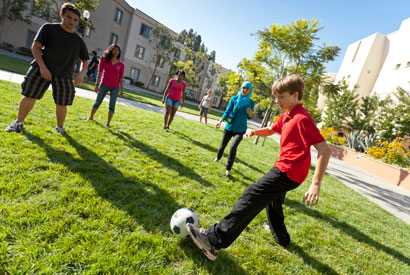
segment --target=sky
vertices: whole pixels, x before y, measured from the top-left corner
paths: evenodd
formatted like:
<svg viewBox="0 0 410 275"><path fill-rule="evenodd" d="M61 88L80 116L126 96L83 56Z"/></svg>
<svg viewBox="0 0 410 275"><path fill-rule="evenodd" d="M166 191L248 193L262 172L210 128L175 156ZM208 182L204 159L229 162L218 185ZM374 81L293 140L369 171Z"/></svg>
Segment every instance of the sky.
<svg viewBox="0 0 410 275"><path fill-rule="evenodd" d="M252 34L276 24L284 25L302 18L308 19L317 18L320 22L319 26L323 28L317 35L320 39L316 43L320 45L339 46L341 50L339 55L335 60L326 65L327 72L336 73L339 69L348 45L377 32L386 35L399 29L402 21L410 17L410 0L372 0L309 0L279 0L209 0L205 1L189 0L170 1L166 0L126 0L132 7L140 10L177 33L191 28L200 35L209 52L216 50L216 62L228 69L236 71L238 63L244 58L251 58L257 49L258 42Z"/></svg>

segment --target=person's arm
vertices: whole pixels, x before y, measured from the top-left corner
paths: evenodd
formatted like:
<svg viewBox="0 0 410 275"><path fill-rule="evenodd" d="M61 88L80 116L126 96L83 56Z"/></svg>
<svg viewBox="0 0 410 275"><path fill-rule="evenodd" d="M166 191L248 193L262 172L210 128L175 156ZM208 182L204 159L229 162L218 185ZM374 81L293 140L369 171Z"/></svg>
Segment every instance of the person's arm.
<svg viewBox="0 0 410 275"><path fill-rule="evenodd" d="M185 97L186 87L184 87L182 91L181 100L181 108L183 108L184 104Z"/></svg>
<svg viewBox="0 0 410 275"><path fill-rule="evenodd" d="M171 89L171 82L168 82L168 84L165 91L162 99L162 103L164 104L165 102L165 98L166 98L168 94L170 89Z"/></svg>
<svg viewBox="0 0 410 275"><path fill-rule="evenodd" d="M205 98L205 96L204 96L198 106L198 108L199 110Z"/></svg>
<svg viewBox="0 0 410 275"><path fill-rule="evenodd" d="M40 42L36 41L34 41L31 48L33 55L34 59L35 59L37 64L39 65L41 77L49 81L51 81L51 79L52 77L50 72L45 64L43 59L41 50L43 46Z"/></svg>
<svg viewBox="0 0 410 275"><path fill-rule="evenodd" d="M120 81L120 88L121 90L119 95L121 99L123 96L124 89L123 84L123 79L121 76Z"/></svg>
<svg viewBox="0 0 410 275"><path fill-rule="evenodd" d="M221 121L218 121L216 125L216 129L219 129L221 125L222 122L227 120L226 119L226 118L230 112L232 112L234 106L233 99L232 97L231 100L230 100L226 109L220 120Z"/></svg>
<svg viewBox="0 0 410 275"><path fill-rule="evenodd" d="M83 81L85 71L86 72L88 65L88 60L82 60L81 63L82 61L81 69L77 74L75 78L75 84L81 84Z"/></svg>
<svg viewBox="0 0 410 275"><path fill-rule="evenodd" d="M303 203L307 202L307 206L311 206L315 203L318 205L321 182L328 165L329 160L331 155L331 152L325 140L324 141L313 145L317 150L317 161L315 171L312 179L312 183L304 195L303 199Z"/></svg>
<svg viewBox="0 0 410 275"><path fill-rule="evenodd" d="M97 94L99 91L99 87L103 72L99 70L95 84L95 88L94 90Z"/></svg>
<svg viewBox="0 0 410 275"><path fill-rule="evenodd" d="M276 132L271 128L273 127L267 127L259 129L255 130L250 130L249 128L245 134L244 133L244 138L249 138L255 135L260 136L269 136L274 134Z"/></svg>

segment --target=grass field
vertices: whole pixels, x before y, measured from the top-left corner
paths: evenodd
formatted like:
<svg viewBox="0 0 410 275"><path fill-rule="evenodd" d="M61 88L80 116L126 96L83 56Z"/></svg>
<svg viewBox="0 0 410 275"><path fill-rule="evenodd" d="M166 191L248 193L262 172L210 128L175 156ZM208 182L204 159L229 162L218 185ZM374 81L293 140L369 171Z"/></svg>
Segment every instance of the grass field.
<svg viewBox="0 0 410 275"><path fill-rule="evenodd" d="M281 248L262 226L267 220L263 210L229 248L220 252L215 263L208 261L189 239L176 239L169 230L169 221L174 211L182 207L189 207L198 213L200 226L208 227L226 215L245 187L253 182L270 169L279 152L278 144L269 138L263 147L254 145L251 140L244 140L239 147L232 180L223 177L226 154L220 163L212 162L222 136L222 130L176 117L169 133L162 131L162 115L117 104L111 130L105 129L106 112L99 111L95 117L96 121L85 121L93 101L77 97L69 109L66 124L67 136L62 136L53 132L55 123L54 106L50 91L37 104L26 120L23 133L6 133L3 129L15 118L20 97L19 85L0 81L0 129L0 274L54 274L58 273L115 274L410 274L410 226L329 176L324 177L320 204L311 208L302 205L302 197L312 177L313 168L304 184L296 190L289 192L284 207L286 222L292 241L288 249ZM107 111L107 102L100 107Z"/></svg>

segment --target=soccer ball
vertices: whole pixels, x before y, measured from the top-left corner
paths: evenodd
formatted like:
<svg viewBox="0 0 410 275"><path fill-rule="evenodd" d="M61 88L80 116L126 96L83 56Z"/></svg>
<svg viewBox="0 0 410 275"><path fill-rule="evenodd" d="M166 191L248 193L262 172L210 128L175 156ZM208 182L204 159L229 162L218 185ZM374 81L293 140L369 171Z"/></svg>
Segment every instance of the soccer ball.
<svg viewBox="0 0 410 275"><path fill-rule="evenodd" d="M188 223L194 224L197 228L198 226L198 220L199 222L198 216L195 212L188 208L181 208L174 213L170 221L170 226L171 230L177 237L181 238L185 238L188 234L187 230L185 225Z"/></svg>

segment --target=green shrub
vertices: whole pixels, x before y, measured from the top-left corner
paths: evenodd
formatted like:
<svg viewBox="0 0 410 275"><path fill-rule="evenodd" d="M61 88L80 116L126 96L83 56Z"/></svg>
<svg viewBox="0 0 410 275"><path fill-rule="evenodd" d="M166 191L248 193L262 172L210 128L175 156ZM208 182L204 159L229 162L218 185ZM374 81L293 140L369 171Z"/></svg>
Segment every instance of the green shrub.
<svg viewBox="0 0 410 275"><path fill-rule="evenodd" d="M14 46L11 44L6 42L2 42L1 44L0 42L0 49L2 49L10 52L14 52Z"/></svg>
<svg viewBox="0 0 410 275"><path fill-rule="evenodd" d="M31 49L24 47L19 47L16 52L17 53L25 56L32 57L33 57Z"/></svg>

